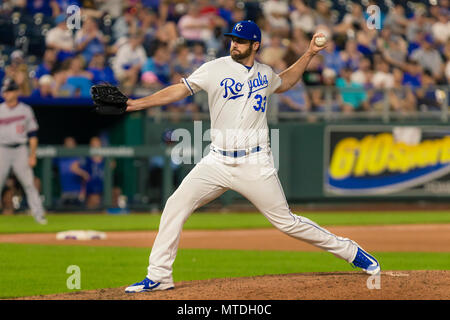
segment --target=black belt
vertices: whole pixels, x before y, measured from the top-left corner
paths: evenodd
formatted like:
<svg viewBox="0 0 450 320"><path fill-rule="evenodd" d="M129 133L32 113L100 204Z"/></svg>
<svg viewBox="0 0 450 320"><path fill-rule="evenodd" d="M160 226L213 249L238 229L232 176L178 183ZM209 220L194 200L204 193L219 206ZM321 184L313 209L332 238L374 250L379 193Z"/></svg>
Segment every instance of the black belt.
<svg viewBox="0 0 450 320"><path fill-rule="evenodd" d="M222 156L235 157L233 158L242 157L248 155L248 154L258 152L262 150L262 147L258 146L248 149L243 150L227 151L214 148L216 147L211 146L212 151L224 155Z"/></svg>
<svg viewBox="0 0 450 320"><path fill-rule="evenodd" d="M0 145L1 147L12 148L16 148L24 145L26 144L21 143L19 144L4 144Z"/></svg>

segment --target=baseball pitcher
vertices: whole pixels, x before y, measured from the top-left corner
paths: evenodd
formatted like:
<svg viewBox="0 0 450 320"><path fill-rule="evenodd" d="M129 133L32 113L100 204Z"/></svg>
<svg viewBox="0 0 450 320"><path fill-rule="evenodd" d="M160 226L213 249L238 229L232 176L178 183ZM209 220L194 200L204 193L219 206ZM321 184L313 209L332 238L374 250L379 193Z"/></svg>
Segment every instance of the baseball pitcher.
<svg viewBox="0 0 450 320"><path fill-rule="evenodd" d="M256 62L255 56L261 44L261 31L253 21L242 21L235 24L231 33L225 34L231 38L230 55L205 63L179 84L172 85L147 97L127 101L127 111L134 111L169 104L203 90L207 91L211 122L211 151L193 168L167 202L163 211L157 236L150 254L148 272L145 279L126 288L127 293L170 289L174 287L172 269L176 254L183 225L193 211L218 197L228 190L233 190L243 195L279 230L297 239L302 240L331 253L371 274L380 273L380 266L377 260L366 252L355 241L334 235L307 218L293 214L290 210L277 174L270 147L266 115L268 106L268 98L271 94L286 92L298 82L311 59L323 48L315 39L324 35L315 34L306 53L287 69L277 75L269 66Z"/></svg>

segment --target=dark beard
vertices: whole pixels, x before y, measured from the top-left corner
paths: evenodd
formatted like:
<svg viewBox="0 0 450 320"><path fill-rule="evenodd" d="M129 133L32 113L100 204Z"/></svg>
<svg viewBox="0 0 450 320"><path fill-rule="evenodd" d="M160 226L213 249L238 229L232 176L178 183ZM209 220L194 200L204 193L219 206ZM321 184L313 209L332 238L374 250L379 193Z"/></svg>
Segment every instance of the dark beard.
<svg viewBox="0 0 450 320"><path fill-rule="evenodd" d="M252 52L251 47L250 45L249 48L245 51L239 54L233 54L231 51L230 54L231 56L234 61L239 62L244 59L250 56Z"/></svg>

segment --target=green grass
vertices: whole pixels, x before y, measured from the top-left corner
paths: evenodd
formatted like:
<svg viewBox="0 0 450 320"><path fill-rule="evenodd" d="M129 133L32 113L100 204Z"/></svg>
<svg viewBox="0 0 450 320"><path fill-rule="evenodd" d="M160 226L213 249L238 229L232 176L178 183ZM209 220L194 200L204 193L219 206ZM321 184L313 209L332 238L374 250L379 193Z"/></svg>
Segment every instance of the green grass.
<svg viewBox="0 0 450 320"><path fill-rule="evenodd" d="M160 218L159 214L137 214L119 215L97 214L48 214L49 225L43 226L36 224L30 216L23 215L9 216L0 216L0 233L56 232L65 230L88 229L103 231L142 230L157 230ZM337 225L379 225L425 223L450 223L450 211L412 212L386 212L381 212L313 212L299 213L324 226ZM194 213L187 221L184 229L243 229L271 227L270 223L260 213L228 213L224 214L216 213Z"/></svg>
<svg viewBox="0 0 450 320"><path fill-rule="evenodd" d="M28 245L18 244L0 244L0 298L5 298L75 291L67 289L66 282L70 274L65 273L70 264L79 266L81 271L81 290L86 290L124 286L140 280L145 276L148 261L149 249L105 247ZM198 280L212 278L239 277L269 274L279 274L309 272L354 271L350 265L326 252L245 251L241 250L218 250L180 249L174 267L174 281ZM449 270L450 253L391 253L375 252L384 270L412 270L416 269Z"/></svg>

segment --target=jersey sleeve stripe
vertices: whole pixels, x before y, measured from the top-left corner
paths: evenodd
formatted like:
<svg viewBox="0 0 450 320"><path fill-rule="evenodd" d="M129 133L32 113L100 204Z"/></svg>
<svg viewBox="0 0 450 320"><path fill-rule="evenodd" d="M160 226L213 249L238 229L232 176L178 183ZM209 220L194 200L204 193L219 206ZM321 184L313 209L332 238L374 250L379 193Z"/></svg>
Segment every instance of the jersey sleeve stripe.
<svg viewBox="0 0 450 320"><path fill-rule="evenodd" d="M191 95L194 95L195 93L192 89L187 80L188 79L182 78L182 82L186 85L191 92Z"/></svg>
<svg viewBox="0 0 450 320"><path fill-rule="evenodd" d="M36 130L34 130L29 132L28 131L27 136L30 137L28 138L33 137L37 136L38 131Z"/></svg>

